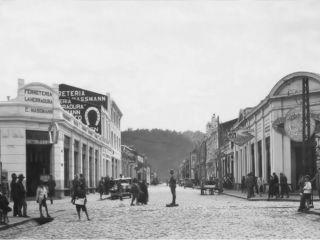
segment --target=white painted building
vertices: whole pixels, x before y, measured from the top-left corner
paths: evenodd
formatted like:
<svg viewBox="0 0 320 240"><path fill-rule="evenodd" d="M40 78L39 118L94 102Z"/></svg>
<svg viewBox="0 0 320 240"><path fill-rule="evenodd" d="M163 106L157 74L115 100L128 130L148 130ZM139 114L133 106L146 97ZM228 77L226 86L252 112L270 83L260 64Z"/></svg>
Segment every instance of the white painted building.
<svg viewBox="0 0 320 240"><path fill-rule="evenodd" d="M57 184L56 189L57 195L62 196L69 193L71 182L75 174L83 173L86 179L88 187L94 189L101 176L107 176L118 177L121 172L121 153L120 122L122 114L114 101L109 101L110 106L107 110L101 106L101 134L94 131L61 107L59 99L59 85L48 86L41 83L33 83L25 84L24 80L18 79L18 97L0 103L0 159L3 171L10 177L12 173L25 175L28 195L33 197L41 175L52 174Z"/></svg>
<svg viewBox="0 0 320 240"><path fill-rule="evenodd" d="M288 183L295 187L300 174L314 174L316 170L316 161L315 146L311 151L311 158L307 164L308 166L305 172L301 172L302 160L302 143L294 137L298 135L301 136L302 130L301 112L302 106L302 78L307 77L309 81L311 122L311 130L315 135L316 142L319 142L316 133L315 126L319 126L320 100L320 75L307 72L297 72L288 75L281 79L271 90L267 97L261 101L258 105L252 108L248 108L240 111L238 121L233 128L252 134L254 137L242 145L235 145L234 152L234 165L235 183L241 184L241 177L246 175L251 172L267 181L274 171L279 177L279 173L284 173L288 179Z"/></svg>

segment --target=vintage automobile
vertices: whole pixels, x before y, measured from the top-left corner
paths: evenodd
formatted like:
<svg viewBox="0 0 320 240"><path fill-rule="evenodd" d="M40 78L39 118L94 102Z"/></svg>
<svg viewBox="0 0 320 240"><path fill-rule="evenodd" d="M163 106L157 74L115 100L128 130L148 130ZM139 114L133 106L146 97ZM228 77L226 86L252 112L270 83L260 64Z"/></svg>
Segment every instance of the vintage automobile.
<svg viewBox="0 0 320 240"><path fill-rule="evenodd" d="M132 179L130 178L118 178L113 180L114 182L114 184L112 188L110 189L111 199L115 199L120 197L121 194L123 198L124 197L128 196L127 197L131 198L131 187ZM119 181L122 187L122 192L120 192L118 188L118 185Z"/></svg>

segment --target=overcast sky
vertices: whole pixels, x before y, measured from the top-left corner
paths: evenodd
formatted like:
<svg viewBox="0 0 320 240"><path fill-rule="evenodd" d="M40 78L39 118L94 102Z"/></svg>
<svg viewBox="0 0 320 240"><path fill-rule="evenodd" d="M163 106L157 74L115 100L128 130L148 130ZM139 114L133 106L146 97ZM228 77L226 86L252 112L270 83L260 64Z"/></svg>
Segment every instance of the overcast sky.
<svg viewBox="0 0 320 240"><path fill-rule="evenodd" d="M205 131L205 126L213 113L218 114L223 122L237 117L240 109L257 105L280 79L288 74L298 71L308 71L320 73L320 1L271 0L259 1L206 1L202 0L176 1L163 0L75 1L18 1L0 0L0 100L5 101L7 96L15 97L17 92L17 78L24 78L26 83L41 82L50 85L54 83L64 83L104 94L109 91L123 113L122 130L129 128L156 128L180 131L191 130Z"/></svg>

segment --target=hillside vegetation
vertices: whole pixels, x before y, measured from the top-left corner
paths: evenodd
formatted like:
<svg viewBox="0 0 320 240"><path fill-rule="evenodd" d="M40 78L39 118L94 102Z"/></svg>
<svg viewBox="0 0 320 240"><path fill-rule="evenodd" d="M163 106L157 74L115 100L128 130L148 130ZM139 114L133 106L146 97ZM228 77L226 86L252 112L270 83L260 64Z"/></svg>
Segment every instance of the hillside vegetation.
<svg viewBox="0 0 320 240"><path fill-rule="evenodd" d="M122 144L130 146L134 146L137 151L146 155L147 157L147 161L158 173L160 178L164 179L168 178L170 168L177 169L181 161L186 158L203 136L200 131L194 134L190 131L183 133L173 131L156 129L149 130L145 129L138 129L136 130L128 130L122 132Z"/></svg>

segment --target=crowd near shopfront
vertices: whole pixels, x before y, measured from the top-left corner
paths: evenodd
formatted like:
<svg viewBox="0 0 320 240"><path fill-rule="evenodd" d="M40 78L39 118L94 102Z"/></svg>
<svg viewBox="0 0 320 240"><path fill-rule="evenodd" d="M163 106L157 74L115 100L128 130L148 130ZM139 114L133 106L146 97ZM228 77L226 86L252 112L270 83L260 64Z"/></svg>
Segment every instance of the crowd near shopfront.
<svg viewBox="0 0 320 240"><path fill-rule="evenodd" d="M264 189L269 188L270 182L273 183L275 174L277 176L279 185L279 176L284 176L289 190L295 190L299 188L299 179L307 174L311 177L315 175L320 165L319 145L320 133L320 75L308 72L296 72L288 75L279 80L266 97L253 107L245 107L239 110L237 118L222 122L218 115L213 115L206 127L206 135L202 141L179 166L179 180L189 179L196 184L212 179L228 188L240 189L244 178L249 179L251 175L254 179L261 181ZM308 139L303 139L307 133L303 133L306 120L302 118L308 114L310 119L307 124ZM305 92L307 86L307 96ZM304 85L307 81L308 86Z"/></svg>

